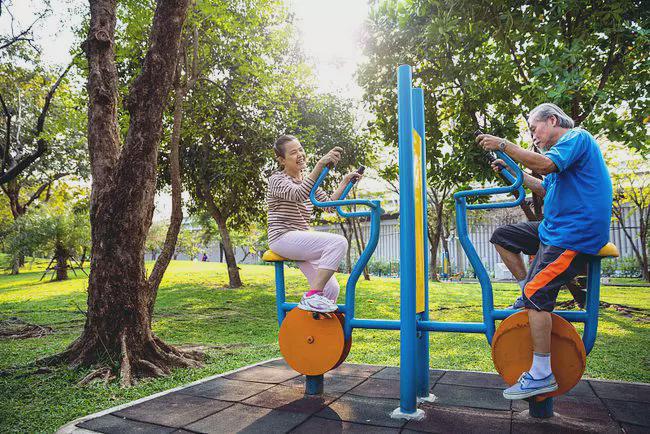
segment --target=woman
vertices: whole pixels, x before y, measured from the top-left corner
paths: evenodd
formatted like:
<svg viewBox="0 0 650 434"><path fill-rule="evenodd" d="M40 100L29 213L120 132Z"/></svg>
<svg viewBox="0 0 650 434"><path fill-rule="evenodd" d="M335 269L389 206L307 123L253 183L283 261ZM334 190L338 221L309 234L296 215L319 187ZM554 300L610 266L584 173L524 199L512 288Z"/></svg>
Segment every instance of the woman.
<svg viewBox="0 0 650 434"><path fill-rule="evenodd" d="M333 166L339 162L343 150L336 146L317 162L313 170L306 177L303 173L307 167L307 156L298 139L290 135L283 135L274 143L274 151L282 170L274 173L269 179L269 187L267 195L268 213L268 239L271 250L288 259L295 260L309 282L310 290L304 293L298 307L304 310L323 312L332 312L337 310L336 302L340 289L334 275L348 248L347 240L340 235L322 232L310 231L309 223L314 206L309 199L310 192L322 170L328 165ZM362 176L355 171L344 176L342 181L334 193L330 196L318 188L316 198L321 201L337 200L346 186L351 180L358 181Z"/></svg>

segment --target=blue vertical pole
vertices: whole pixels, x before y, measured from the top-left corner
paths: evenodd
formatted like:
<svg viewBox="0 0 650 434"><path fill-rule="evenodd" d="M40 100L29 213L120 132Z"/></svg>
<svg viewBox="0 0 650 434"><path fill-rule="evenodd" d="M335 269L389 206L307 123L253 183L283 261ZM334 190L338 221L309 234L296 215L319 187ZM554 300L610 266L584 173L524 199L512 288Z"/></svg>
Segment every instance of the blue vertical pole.
<svg viewBox="0 0 650 434"><path fill-rule="evenodd" d="M411 68L407 65L401 65L398 69L398 115L399 161L400 208L400 408L393 413L394 417L409 417L417 414L416 389L416 341L417 325L416 321L415 254L415 220L413 150L413 121L411 97Z"/></svg>
<svg viewBox="0 0 650 434"><path fill-rule="evenodd" d="M421 139L421 160L422 186L422 195L423 213L422 217L423 225L423 232L414 236L422 237L424 244L424 311L418 315L418 320L429 321L429 304L428 289L429 273L427 221L426 166L425 118L424 109L424 94L423 89L419 88L412 89L413 125ZM419 331L417 334L417 354L416 381L417 397L428 399L430 398L429 389L429 331Z"/></svg>
<svg viewBox="0 0 650 434"><path fill-rule="evenodd" d="M324 374L314 375L316 376L307 375L305 385L305 395L319 395L323 394L324 386Z"/></svg>
<svg viewBox="0 0 650 434"><path fill-rule="evenodd" d="M285 302L285 291L284 266L284 261L279 261L274 263L275 267L276 293L276 300L278 323L281 326L286 314L283 305Z"/></svg>
<svg viewBox="0 0 650 434"><path fill-rule="evenodd" d="M589 354L593 347L596 339L598 320L601 265L601 258L594 256L589 259L587 281L587 292L585 306L587 317L584 325L583 342L585 346L586 354Z"/></svg>

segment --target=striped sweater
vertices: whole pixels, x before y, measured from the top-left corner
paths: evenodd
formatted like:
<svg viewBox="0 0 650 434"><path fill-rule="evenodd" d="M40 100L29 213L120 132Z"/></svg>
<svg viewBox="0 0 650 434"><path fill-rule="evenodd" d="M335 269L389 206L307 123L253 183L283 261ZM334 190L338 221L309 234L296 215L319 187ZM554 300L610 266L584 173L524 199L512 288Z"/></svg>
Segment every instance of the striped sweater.
<svg viewBox="0 0 650 434"><path fill-rule="evenodd" d="M290 231L307 231L312 217L313 205L309 199L309 194L315 182L306 177L302 180L295 179L283 172L279 171L271 175L268 182L267 200L268 210L267 215L268 219L268 240L270 244L282 235ZM320 201L327 201L331 199L321 188L316 191L316 198Z"/></svg>

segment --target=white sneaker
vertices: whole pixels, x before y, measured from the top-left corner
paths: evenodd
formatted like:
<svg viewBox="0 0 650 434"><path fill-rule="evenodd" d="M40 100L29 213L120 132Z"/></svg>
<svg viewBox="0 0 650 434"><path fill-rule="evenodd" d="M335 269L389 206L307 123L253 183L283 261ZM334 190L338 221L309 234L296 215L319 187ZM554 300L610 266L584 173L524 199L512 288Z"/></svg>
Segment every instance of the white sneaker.
<svg viewBox="0 0 650 434"><path fill-rule="evenodd" d="M300 309L307 311L320 312L325 313L337 311L338 307L334 302L320 294L317 293L307 297L305 293L297 306Z"/></svg>

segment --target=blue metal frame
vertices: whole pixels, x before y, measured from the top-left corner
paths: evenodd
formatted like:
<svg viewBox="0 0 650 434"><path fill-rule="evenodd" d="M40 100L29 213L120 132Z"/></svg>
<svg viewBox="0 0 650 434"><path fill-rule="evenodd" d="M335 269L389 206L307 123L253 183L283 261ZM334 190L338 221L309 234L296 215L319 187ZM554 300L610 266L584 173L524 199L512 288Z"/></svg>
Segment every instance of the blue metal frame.
<svg viewBox="0 0 650 434"><path fill-rule="evenodd" d="M400 208L400 411L405 414L413 414L417 412L416 379L417 333L416 300L415 226L415 196L413 154L413 109L411 81L412 83L411 68L407 65L401 65L398 69L398 114L399 168Z"/></svg>
<svg viewBox="0 0 650 434"><path fill-rule="evenodd" d="M421 88L412 89L413 119L413 127L417 132L421 139L421 158L422 188L422 195L421 199L423 206L423 213L422 217L423 225L423 233L419 235L423 238L424 262L424 311L416 315L418 323L429 321L429 255L427 225L427 201L426 156L425 122L424 105L424 93ZM416 392L418 398L429 398L429 367L430 363L429 338L428 330L418 329L416 345L417 346L416 367Z"/></svg>
<svg viewBox="0 0 650 434"><path fill-rule="evenodd" d="M460 242L477 276L482 289L482 306L483 322L451 322L433 321L429 319L428 286L429 274L426 195L426 153L424 119L424 95L422 89L411 88L412 76L410 65L401 65L398 69L398 112L400 212L400 320L355 318L355 292L358 279L373 254L378 242L382 209L378 200L345 199L355 184L349 183L338 200L320 202L316 197L316 192L329 172L328 168L324 169L313 186L310 195L311 202L317 207L335 207L340 216L347 218L364 217L370 218L370 236L366 247L355 264L347 282L345 304L337 306L345 314L344 327L345 340L350 339L353 328L400 330L400 407L398 412L400 416L412 417L418 414L417 397L429 397L429 331L450 332L483 333L490 344L495 332L495 321L505 319L517 310L494 309L492 286L487 272L468 236L467 210L504 208L518 206L526 196L523 187L523 172L509 156L497 150L498 155L515 174L503 169L502 174L510 182L509 186L465 191L455 193L457 230ZM558 311L554 312L569 321L585 323L583 340L587 354L592 350L596 338L600 283L600 257L591 257L589 264L586 311ZM415 233L415 197L413 151L413 130L417 131L422 141L422 151L423 234ZM425 284L425 312L416 313L416 257L415 239L419 236L424 238ZM276 296L278 320L280 326L287 312L297 305L285 302L284 262L276 262ZM518 197L513 201L494 203L467 203L467 199L516 192ZM540 403L531 403L531 412L547 418L552 409L552 398ZM308 394L322 392L323 376L307 377L306 390ZM343 208L350 206L360 206L369 208L361 211L348 211Z"/></svg>

